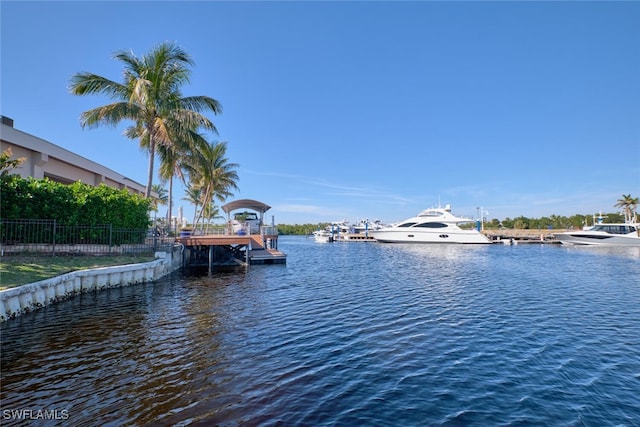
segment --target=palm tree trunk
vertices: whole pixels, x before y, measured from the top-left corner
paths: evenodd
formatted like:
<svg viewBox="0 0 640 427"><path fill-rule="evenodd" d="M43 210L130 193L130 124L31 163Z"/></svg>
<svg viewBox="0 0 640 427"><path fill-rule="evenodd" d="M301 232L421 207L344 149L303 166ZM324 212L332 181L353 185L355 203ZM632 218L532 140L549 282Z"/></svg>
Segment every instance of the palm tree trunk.
<svg viewBox="0 0 640 427"><path fill-rule="evenodd" d="M206 206L210 204L213 198L211 194L210 193L210 185L206 186L205 191L202 197L202 204L203 208L200 212L197 219L198 223L200 219L202 219L204 223L204 206Z"/></svg>
<svg viewBox="0 0 640 427"><path fill-rule="evenodd" d="M192 226L194 227L195 230L196 224L198 205L196 202L194 209L194 215L193 222Z"/></svg>
<svg viewBox="0 0 640 427"><path fill-rule="evenodd" d="M146 189L145 193L145 197L148 198L150 197L153 180L154 159L155 157L155 141L152 135L149 142L149 157L148 176L148 180Z"/></svg>
<svg viewBox="0 0 640 427"><path fill-rule="evenodd" d="M167 223L171 225L172 211L172 196L173 178L170 178L169 185L168 204L167 219Z"/></svg>

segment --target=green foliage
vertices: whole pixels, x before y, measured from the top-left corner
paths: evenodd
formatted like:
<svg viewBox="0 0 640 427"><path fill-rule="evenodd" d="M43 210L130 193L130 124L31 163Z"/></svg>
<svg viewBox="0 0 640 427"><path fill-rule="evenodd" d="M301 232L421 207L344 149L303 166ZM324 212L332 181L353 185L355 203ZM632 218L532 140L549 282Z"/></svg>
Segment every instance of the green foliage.
<svg viewBox="0 0 640 427"><path fill-rule="evenodd" d="M19 158L11 160L12 152L11 148L8 149L1 153L0 154L0 176L5 176L9 175L11 171L19 166L24 160L24 158Z"/></svg>
<svg viewBox="0 0 640 427"><path fill-rule="evenodd" d="M512 219L508 217L501 221L494 219L484 225L486 229L497 229L501 227L509 229L557 229L580 228L586 225L593 225L593 215L582 215L578 214L569 217L553 215L549 217L535 218L529 218L522 216ZM603 222L614 223L624 222L624 216L618 213L602 214L605 218Z"/></svg>
<svg viewBox="0 0 640 427"><path fill-rule="evenodd" d="M322 223L318 224L297 224L293 225L283 224L278 224L277 226L279 235L308 235L317 230L322 229L329 225L329 223Z"/></svg>
<svg viewBox="0 0 640 427"><path fill-rule="evenodd" d="M124 189L116 189L103 185L95 187L79 182L68 185L61 184L47 179L22 178L16 175L0 177L0 211L3 219L54 219L63 224L72 225L87 225L110 224L114 227L146 229L149 225L147 213L150 207L150 200L133 194Z"/></svg>
<svg viewBox="0 0 640 427"><path fill-rule="evenodd" d="M152 211L157 212L160 205L167 205L169 199L167 190L165 189L163 185L159 184L152 184L152 192L154 192L159 196L156 198L152 198L150 206Z"/></svg>

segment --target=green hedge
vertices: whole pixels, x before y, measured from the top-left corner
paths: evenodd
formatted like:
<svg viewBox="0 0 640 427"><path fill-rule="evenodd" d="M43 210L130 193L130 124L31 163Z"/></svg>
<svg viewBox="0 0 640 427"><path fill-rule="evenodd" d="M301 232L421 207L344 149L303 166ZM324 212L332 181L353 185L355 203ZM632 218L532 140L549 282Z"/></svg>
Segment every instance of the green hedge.
<svg viewBox="0 0 640 427"><path fill-rule="evenodd" d="M68 185L55 182L48 179L21 178L17 175L10 175L1 177L0 198L0 216L5 219L55 219L65 225L87 225L110 224L114 227L147 229L149 225L148 213L150 201L144 197L130 193L124 189L114 189L103 184L97 187L79 182Z"/></svg>

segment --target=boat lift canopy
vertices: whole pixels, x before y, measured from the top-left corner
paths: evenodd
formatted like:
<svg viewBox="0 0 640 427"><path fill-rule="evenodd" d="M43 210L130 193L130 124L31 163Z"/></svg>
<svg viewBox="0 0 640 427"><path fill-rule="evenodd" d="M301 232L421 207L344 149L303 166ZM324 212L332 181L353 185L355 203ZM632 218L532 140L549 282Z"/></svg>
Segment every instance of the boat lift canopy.
<svg viewBox="0 0 640 427"><path fill-rule="evenodd" d="M255 200L247 199L240 199L242 200L237 200L224 205L221 207L224 212L228 214L232 211L238 209L250 209L254 210L258 212L262 215L271 208L271 207L261 202Z"/></svg>

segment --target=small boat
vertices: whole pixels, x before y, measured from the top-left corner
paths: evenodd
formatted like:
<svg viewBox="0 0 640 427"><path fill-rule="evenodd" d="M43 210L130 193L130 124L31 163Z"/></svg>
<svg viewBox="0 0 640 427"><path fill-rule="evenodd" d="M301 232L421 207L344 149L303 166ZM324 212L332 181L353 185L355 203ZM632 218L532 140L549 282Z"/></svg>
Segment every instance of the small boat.
<svg viewBox="0 0 640 427"><path fill-rule="evenodd" d="M229 234L248 235L257 234L261 234L261 228L265 225L263 221L264 213L268 211L271 207L261 202L249 199L241 199L226 204L221 207L228 217L228 230ZM235 211L232 219L230 214ZM275 226L271 224L272 229L275 230ZM242 211L235 210L242 209Z"/></svg>
<svg viewBox="0 0 640 427"><path fill-rule="evenodd" d="M452 214L450 204L443 208L439 207L425 210L415 216L388 227L370 231L369 234L379 242L388 243L451 243L474 244L490 244L490 240L476 229L462 229L458 225L475 222L473 219L458 217Z"/></svg>
<svg viewBox="0 0 640 427"><path fill-rule="evenodd" d="M261 219L256 212L251 212L246 210L244 211L235 213L231 222L231 226L234 234L242 235L251 234L259 234L262 223Z"/></svg>
<svg viewBox="0 0 640 427"><path fill-rule="evenodd" d="M576 245L624 246L640 246L640 223L634 222L627 222L625 223L598 223L587 229L555 233L555 237L563 244Z"/></svg>
<svg viewBox="0 0 640 427"><path fill-rule="evenodd" d="M326 243L333 242L334 238L333 234L330 231L322 229L324 230L317 230L312 233L313 236L316 242L322 243Z"/></svg>
<svg viewBox="0 0 640 427"><path fill-rule="evenodd" d="M323 229L320 229L312 232L312 235L316 241L321 243L341 241L344 240L344 236L348 234L350 230L348 223L348 220L338 221L332 222L327 226Z"/></svg>

